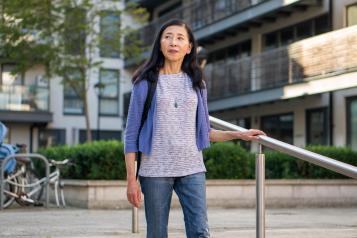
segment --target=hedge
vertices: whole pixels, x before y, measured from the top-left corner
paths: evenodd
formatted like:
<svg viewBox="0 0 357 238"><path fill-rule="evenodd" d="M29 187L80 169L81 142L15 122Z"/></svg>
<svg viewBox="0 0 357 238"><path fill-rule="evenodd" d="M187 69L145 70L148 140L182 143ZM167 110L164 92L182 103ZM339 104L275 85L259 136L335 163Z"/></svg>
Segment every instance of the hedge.
<svg viewBox="0 0 357 238"><path fill-rule="evenodd" d="M71 147L67 146L61 146L42 149L38 151L49 159L62 160L67 158L72 160L75 166L68 166L62 170L63 177L74 179L102 179L106 180L115 179L126 179L125 165L122 142L116 141L99 141L97 142L76 145ZM212 143L210 148L206 149L203 154L205 163L207 170L207 178L212 179L250 179L255 178L255 155L247 151L237 144L230 142L221 142L219 143ZM339 178L348 178L346 177L309 163L278 152L270 151L266 151L266 179L291 179L302 178L319 179L328 178L332 179ZM307 149L326 156L357 166L357 153L348 148L339 147L316 146L307 148Z"/></svg>
<svg viewBox="0 0 357 238"><path fill-rule="evenodd" d="M70 159L74 165L72 166L67 166L63 169L61 171L64 178L77 179L101 179L105 180L118 179L125 179L126 177L124 156L123 153L123 144L119 141L111 140L113 141L98 141L90 143L81 144L70 147L68 146L64 146L52 147L44 149L40 149L38 153L42 154L49 159L58 160Z"/></svg>
<svg viewBox="0 0 357 238"><path fill-rule="evenodd" d="M265 153L266 155L266 178L274 179L283 178L295 178L318 179L323 179L327 178L331 179L348 178L345 176L321 167L287 155L277 152L269 151ZM357 166L357 152L345 147L319 146L310 146L305 149L313 152L356 166Z"/></svg>
<svg viewBox="0 0 357 238"><path fill-rule="evenodd" d="M250 163L251 163L250 154L244 149L238 145L231 142L224 143L216 143L212 144L210 148L204 151L204 159L207 172L206 176L210 179L238 179L251 178L252 173Z"/></svg>

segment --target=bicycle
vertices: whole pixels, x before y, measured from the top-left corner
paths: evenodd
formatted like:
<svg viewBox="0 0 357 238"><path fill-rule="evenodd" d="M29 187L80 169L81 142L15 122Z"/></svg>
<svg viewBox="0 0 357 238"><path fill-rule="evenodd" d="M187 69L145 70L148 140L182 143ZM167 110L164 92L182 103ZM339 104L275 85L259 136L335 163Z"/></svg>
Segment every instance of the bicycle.
<svg viewBox="0 0 357 238"><path fill-rule="evenodd" d="M3 191L5 196L3 208L9 207L15 200L19 205L24 206L33 205L38 206L42 206L43 204L41 200L43 193L44 188L48 177L44 177L40 179L37 173L34 168L32 160L25 156L20 157L16 157L16 160L18 163L16 170L10 174L6 174L4 178L5 182L4 190ZM66 205L63 189L64 185L63 181L61 181L60 172L61 167L68 164L70 160L66 159L61 161L50 160L49 167L52 168L56 168L53 172L49 174L49 185L53 187L55 192L56 205L60 208L60 201L59 196L63 207L67 206Z"/></svg>

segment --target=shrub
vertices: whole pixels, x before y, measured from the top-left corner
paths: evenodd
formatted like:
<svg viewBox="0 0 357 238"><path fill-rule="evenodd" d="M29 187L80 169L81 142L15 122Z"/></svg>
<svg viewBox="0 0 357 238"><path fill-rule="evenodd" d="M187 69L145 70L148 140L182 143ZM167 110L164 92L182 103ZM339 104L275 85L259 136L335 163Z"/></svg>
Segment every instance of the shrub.
<svg viewBox="0 0 357 238"><path fill-rule="evenodd" d="M59 146L39 150L39 153L45 155L48 159L61 160L68 158L74 162L76 166L67 166L62 170L63 178L80 179L126 179L125 164L123 150L123 144L118 141L99 141L73 146ZM203 152L204 160L207 170L207 178L212 179L250 179L255 178L255 154L248 152L240 146L231 142L222 142L218 143L212 143L210 147ZM299 178L322 179L327 178L331 179L347 177L285 154L272 151L266 151L266 169L265 171L267 179L294 179ZM357 153L348 148L323 146L313 146L306 149L352 165L357 166Z"/></svg>
<svg viewBox="0 0 357 238"><path fill-rule="evenodd" d="M102 179L106 180L111 179L126 179L125 164L123 150L123 145L120 141L112 141L99 141L77 145L71 147L65 146L52 147L44 149L40 149L39 153L44 155L49 159L59 160L70 159L74 164L74 166L67 166L62 171L61 169L64 178L77 179Z"/></svg>
<svg viewBox="0 0 357 238"><path fill-rule="evenodd" d="M274 179L277 178L299 178L322 179L327 178L331 179L344 178L348 178L345 176L313 164L290 156L279 152L268 151L264 154L266 154L266 178ZM357 166L357 152L353 151L349 148L342 147L322 146L312 146L305 148L308 150L331 158L342 162Z"/></svg>
<svg viewBox="0 0 357 238"><path fill-rule="evenodd" d="M248 178L251 173L249 170L249 153L241 147L231 142L226 142L224 143L213 143L210 148L204 151L204 155L207 172L207 178L212 179L239 179Z"/></svg>

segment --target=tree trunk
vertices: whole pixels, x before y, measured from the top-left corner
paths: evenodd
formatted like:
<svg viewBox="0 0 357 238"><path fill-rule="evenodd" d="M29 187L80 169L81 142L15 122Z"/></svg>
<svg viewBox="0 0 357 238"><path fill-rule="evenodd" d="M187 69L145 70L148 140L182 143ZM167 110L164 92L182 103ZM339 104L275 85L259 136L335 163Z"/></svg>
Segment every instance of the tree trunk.
<svg viewBox="0 0 357 238"><path fill-rule="evenodd" d="M90 128L89 112L87 96L87 90L85 90L84 93L83 102L85 118L86 124L86 128L87 142L92 142L91 127Z"/></svg>
<svg viewBox="0 0 357 238"><path fill-rule="evenodd" d="M83 81L83 92L81 92L83 103L84 114L86 123L86 136L87 134L86 141L88 142L92 142L92 137L90 124L89 111L87 94L88 92L86 83L90 83L86 81L87 77L87 76L85 67L84 67L80 69Z"/></svg>

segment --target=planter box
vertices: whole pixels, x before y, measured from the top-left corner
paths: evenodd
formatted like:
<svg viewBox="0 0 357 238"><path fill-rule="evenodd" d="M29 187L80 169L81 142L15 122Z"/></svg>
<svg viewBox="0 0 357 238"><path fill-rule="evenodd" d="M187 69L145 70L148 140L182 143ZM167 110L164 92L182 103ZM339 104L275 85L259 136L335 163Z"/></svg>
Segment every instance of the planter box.
<svg viewBox="0 0 357 238"><path fill-rule="evenodd" d="M266 180L266 207L316 207L357 206L357 180L346 179L344 180ZM122 209L131 207L126 198L126 181L83 180L65 180L65 196L67 204L71 206L93 209ZM248 208L255 207L256 188L254 180L207 180L207 203L209 207L221 207ZM177 197L174 193L172 204L175 207L180 206Z"/></svg>

